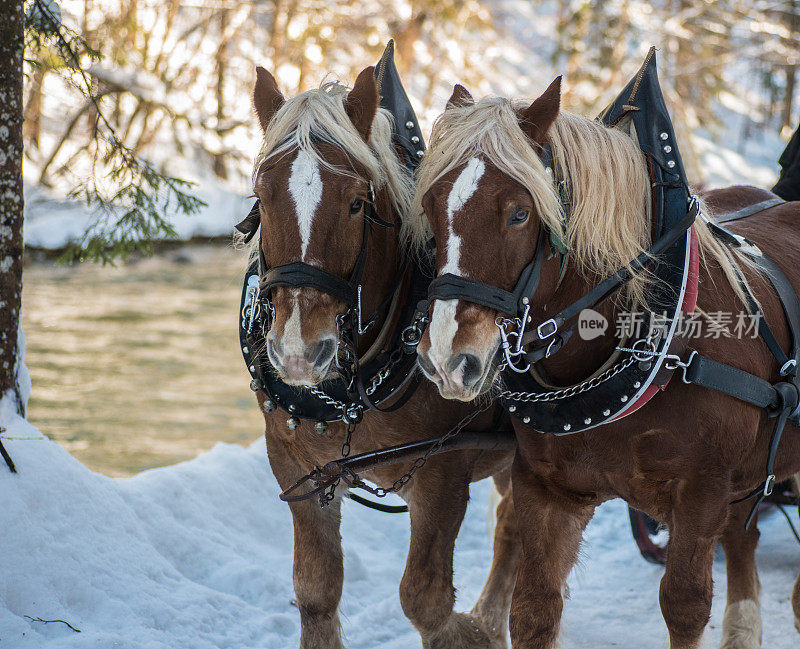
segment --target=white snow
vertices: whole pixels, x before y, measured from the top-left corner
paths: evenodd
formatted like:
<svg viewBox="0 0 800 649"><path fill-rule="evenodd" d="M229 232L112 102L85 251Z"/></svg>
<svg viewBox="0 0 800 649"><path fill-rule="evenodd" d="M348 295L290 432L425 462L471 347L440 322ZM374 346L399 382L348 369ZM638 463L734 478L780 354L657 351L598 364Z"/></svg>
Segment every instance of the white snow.
<svg viewBox="0 0 800 649"><path fill-rule="evenodd" d="M24 234L26 246L49 249L63 248L70 240L78 238L92 222L93 218L85 205L78 201L59 197L57 193L35 184L28 183L25 187L25 215ZM245 191L237 192L217 181L206 179L187 192L204 200L208 204L195 215L175 214L167 215L181 240L188 240L194 237L211 237L231 234L235 224L242 220L252 205L252 199L244 198Z"/></svg>
<svg viewBox="0 0 800 649"><path fill-rule="evenodd" d="M149 471L130 479L112 479L92 472L18 416L13 415L8 399L0 404L4 441L20 472L13 476L0 464L0 548L0 646L15 649L119 648L128 649L286 649L299 645L299 613L292 604L292 529L288 507L277 499L279 488L267 465L263 439L248 448L223 444L189 462ZM631 538L624 503L616 500L601 507L587 531L581 562L570 578L571 599L565 604L564 649L613 646L632 649L666 646L666 632L658 606L658 585L663 569L643 562ZM345 550L345 582L341 619L350 649L419 649L419 637L403 616L397 593L409 537L407 515L384 515L345 500L342 527ZM773 649L797 647L800 640L793 627L789 596L800 565L800 550L777 511L761 522L762 540L758 556L763 592L764 646ZM456 549L455 569L460 609L470 609L480 591L490 564L489 481L472 486L472 500ZM721 553L713 568L717 590L709 636L714 645L719 642L725 582ZM64 620L82 632L75 633L61 623L41 624L26 617Z"/></svg>

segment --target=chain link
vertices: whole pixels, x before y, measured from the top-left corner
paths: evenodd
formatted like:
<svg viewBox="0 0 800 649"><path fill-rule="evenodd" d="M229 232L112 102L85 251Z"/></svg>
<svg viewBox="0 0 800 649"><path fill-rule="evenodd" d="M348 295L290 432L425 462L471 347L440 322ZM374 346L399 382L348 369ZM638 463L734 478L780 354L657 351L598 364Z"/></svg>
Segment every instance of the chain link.
<svg viewBox="0 0 800 649"><path fill-rule="evenodd" d="M601 374L591 379L564 389L540 393L526 392L516 392L504 390L497 395L501 398L512 401L519 401L529 403L553 401L568 398L587 391L596 387L602 383L612 378L636 362L636 358L630 356L629 358L613 366Z"/></svg>
<svg viewBox="0 0 800 649"><path fill-rule="evenodd" d="M366 393L371 396L390 375L394 367L402 359L403 353L399 347L393 350L389 357L386 364L373 376L370 382L370 386L366 388Z"/></svg>
<svg viewBox="0 0 800 649"><path fill-rule="evenodd" d="M346 404L343 402L333 398L316 386L308 386L308 391L328 405L340 410L343 414L346 413Z"/></svg>
<svg viewBox="0 0 800 649"><path fill-rule="evenodd" d="M367 491L380 498L386 497L389 493L396 493L412 480L415 474L425 466L430 456L438 452L446 441L460 433L463 429L467 425L479 415L494 405L494 400L466 416L457 424L443 435L421 456L417 458L407 472L394 481L391 487L387 488L377 487L372 487L355 474L351 472L343 477L346 484L352 488L360 488Z"/></svg>

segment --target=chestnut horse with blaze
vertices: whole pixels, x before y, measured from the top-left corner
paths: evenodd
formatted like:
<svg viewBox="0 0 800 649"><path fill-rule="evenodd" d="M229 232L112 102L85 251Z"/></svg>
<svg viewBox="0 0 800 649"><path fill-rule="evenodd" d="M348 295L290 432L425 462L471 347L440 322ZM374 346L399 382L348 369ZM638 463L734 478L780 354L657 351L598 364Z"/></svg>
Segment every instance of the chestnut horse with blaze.
<svg viewBox="0 0 800 649"><path fill-rule="evenodd" d="M518 448L512 470L512 488L523 553L511 607L510 630L514 649L550 649L556 645L567 576L576 561L584 529L600 502L618 497L670 527L666 567L660 588L660 602L672 649L696 649L711 614L713 548L722 541L729 577L721 645L726 649L753 649L761 646L760 589L755 560L758 530L744 527L752 502L733 503L762 482L774 420L763 410L716 391L682 382L678 373L664 390L624 419L570 435L542 434L514 419ZM459 85L434 127L429 150L418 171L417 236L422 241L432 229L437 243L437 274L449 273L511 291L534 256L541 227L557 233L567 252L543 257L538 287L529 304L532 326L545 322L640 254L650 243L650 182L643 153L627 133L560 111L560 78L532 105L494 98L476 101ZM418 348L419 364L444 397L468 402L496 387L500 371L498 311L461 299L433 300L430 325ZM741 271L784 350L790 335L778 296L754 264L716 242L703 218L693 225L701 254L697 310L702 314L747 312L736 273ZM786 203L732 224L732 229L751 240L783 270L796 292L800 286L800 203ZM588 341L573 335L558 352L540 361L539 370L553 386L573 385L596 372L614 352L617 341L613 324L604 335ZM779 366L761 339L722 337L691 338L688 345L699 353L774 382ZM741 187L705 193L706 204L717 210L735 210L775 196L754 188ZM800 470L800 430L790 423L783 434L774 472L780 481ZM617 297L596 307L609 323L615 323L624 306L640 298L649 278L639 271ZM795 586L792 602L800 631L800 585ZM552 153L552 173L539 155L546 145ZM561 202L568 204L568 217L564 223Z"/></svg>
<svg viewBox="0 0 800 649"><path fill-rule="evenodd" d="M378 214L395 227L374 228L369 238L362 283L365 313L374 311L391 287L403 255L408 253L402 234L414 187L392 142L391 115L381 108L372 66L359 75L352 90L333 82L285 101L272 74L259 67L252 101L265 137L253 173L254 192L260 202L260 244L269 268L301 261L346 279L356 263L366 230L364 204L371 199L371 183ZM430 649L500 648L506 645L508 611L520 553L509 486L511 452L456 451L432 457L399 494L409 506L411 525L410 549L399 592L403 610L422 636L423 646ZM304 649L340 649L342 645L338 609L343 583L343 559L340 533L342 486L325 509L314 499L290 503L294 526L294 584L302 625L300 645ZM281 286L271 290L274 315L265 350L277 376L286 384L309 387L337 377L338 318L347 307L332 296L312 288ZM492 569L480 599L469 614L454 613L453 561L454 543L467 507L470 483L493 475L503 497L498 505ZM424 380L409 402L395 413L367 411L352 436L353 454L442 435L475 408L442 399L431 384ZM339 457L347 431L343 423L332 424L323 432L315 431L313 422L305 421L295 430L287 429L285 413L265 414L267 448L270 465L283 490L315 468ZM387 489L409 468L396 465L369 471L365 477ZM364 349L370 349L387 323L379 320L361 340ZM490 432L492 419L483 415L472 424ZM266 395L257 393L263 410Z"/></svg>

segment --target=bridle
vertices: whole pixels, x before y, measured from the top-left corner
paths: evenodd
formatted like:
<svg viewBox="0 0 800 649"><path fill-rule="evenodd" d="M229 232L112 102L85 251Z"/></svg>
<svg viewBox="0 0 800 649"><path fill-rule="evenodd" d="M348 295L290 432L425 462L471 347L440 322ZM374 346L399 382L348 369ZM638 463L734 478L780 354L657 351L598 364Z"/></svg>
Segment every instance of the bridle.
<svg viewBox="0 0 800 649"><path fill-rule="evenodd" d="M362 306L363 281L368 253L370 236L373 227L393 228L394 224L381 218L377 210L373 185L369 181L369 200L364 201L362 240L354 265L346 279L322 268L300 261L269 267L260 242L258 253L258 288L253 293L252 313L260 313L264 338L273 325L275 311L272 300L272 292L276 287L311 288L329 295L344 304L345 310L337 315L338 346L337 361L340 373L347 387L348 404L342 404L342 419L349 424L359 422L365 409L381 409L371 400L372 390L366 386L360 372L360 337L367 333L377 321L382 311L388 307L407 274L410 256L404 256L387 292L373 311L365 317ZM260 202L256 201L247 217L235 227L245 235L245 244L252 240L260 226ZM318 385L313 391L325 400L324 391ZM388 372L381 372L382 377Z"/></svg>
<svg viewBox="0 0 800 649"><path fill-rule="evenodd" d="M575 320L584 309L598 306L685 234L699 212L699 202L692 196L686 216L655 241L626 267L620 269L602 281L597 286L550 318L532 327L530 311L534 296L539 287L541 271L552 237L547 227L541 222L534 258L522 271L514 288L510 291L477 280L448 273L436 277L431 283L428 294L429 305L435 300L462 300L489 308L511 318L498 316L495 323L500 331L501 343L498 353L502 355L501 364L518 373L526 373L533 363L551 356L561 349L574 332ZM541 157L546 169L551 169L552 155L548 146L544 146ZM526 350L527 345L534 345L533 349Z"/></svg>

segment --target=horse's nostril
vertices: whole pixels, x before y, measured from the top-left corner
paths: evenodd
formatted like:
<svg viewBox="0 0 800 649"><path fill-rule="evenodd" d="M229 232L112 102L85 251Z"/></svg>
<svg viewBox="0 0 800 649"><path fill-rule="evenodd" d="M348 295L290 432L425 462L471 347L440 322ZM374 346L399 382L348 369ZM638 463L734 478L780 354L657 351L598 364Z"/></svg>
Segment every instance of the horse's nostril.
<svg viewBox="0 0 800 649"><path fill-rule="evenodd" d="M448 363L448 372L455 372L463 363L462 377L461 382L464 387L469 387L475 384L481 376L482 370L482 365L478 357L472 354L467 353L465 354L458 354L453 356Z"/></svg>
<svg viewBox="0 0 800 649"><path fill-rule="evenodd" d="M335 344L334 340L330 338L325 339L320 341L306 350L305 355L306 359L315 366L323 366L329 363L335 352Z"/></svg>
<svg viewBox="0 0 800 649"><path fill-rule="evenodd" d="M420 366L424 373L430 377L434 376L437 373L433 364L424 353L418 352L418 362Z"/></svg>
<svg viewBox="0 0 800 649"><path fill-rule="evenodd" d="M273 355L278 358L283 358L283 344L275 338L269 337L267 343L268 347L268 351Z"/></svg>

